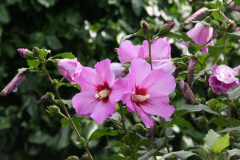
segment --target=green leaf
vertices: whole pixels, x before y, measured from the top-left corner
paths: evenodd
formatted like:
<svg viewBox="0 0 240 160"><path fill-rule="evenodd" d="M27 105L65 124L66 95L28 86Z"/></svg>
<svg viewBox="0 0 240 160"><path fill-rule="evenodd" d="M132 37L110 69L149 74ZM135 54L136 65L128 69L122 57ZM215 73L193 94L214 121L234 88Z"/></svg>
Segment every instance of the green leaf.
<svg viewBox="0 0 240 160"><path fill-rule="evenodd" d="M227 128L225 128L224 130L217 132L220 133L227 133L233 131L240 131L240 125L239 127Z"/></svg>
<svg viewBox="0 0 240 160"><path fill-rule="evenodd" d="M240 86L237 87L232 91L229 92L229 99L231 100L235 100L239 98L240 96Z"/></svg>
<svg viewBox="0 0 240 160"><path fill-rule="evenodd" d="M209 122L212 123L213 123L217 125L217 126L224 127L228 125L228 123L222 119L220 118L218 119L214 119Z"/></svg>
<svg viewBox="0 0 240 160"><path fill-rule="evenodd" d="M66 118L62 118L60 121L62 125L62 127L64 127L70 124L69 120Z"/></svg>
<svg viewBox="0 0 240 160"><path fill-rule="evenodd" d="M10 18L9 13L5 6L4 5L0 5L0 23L6 24L10 22Z"/></svg>
<svg viewBox="0 0 240 160"><path fill-rule="evenodd" d="M52 117L61 116L62 116L61 112L59 107L55 105L47 107L48 110L46 110Z"/></svg>
<svg viewBox="0 0 240 160"><path fill-rule="evenodd" d="M158 151L158 149L151 149L151 150L147 152L142 156L137 159L139 160L146 160L150 158L154 153Z"/></svg>
<svg viewBox="0 0 240 160"><path fill-rule="evenodd" d="M69 109L72 108L72 100L71 99L67 100L62 99L58 100L60 99L56 100L58 104L58 105L62 106L67 105Z"/></svg>
<svg viewBox="0 0 240 160"><path fill-rule="evenodd" d="M132 157L128 156L129 157L123 157L119 155L116 155L109 157L104 160L133 160Z"/></svg>
<svg viewBox="0 0 240 160"><path fill-rule="evenodd" d="M61 86L73 87L79 89L77 90L81 90L81 89L77 84L65 83L59 83L55 86L59 88Z"/></svg>
<svg viewBox="0 0 240 160"><path fill-rule="evenodd" d="M39 61L35 60L27 60L29 67L38 67L40 63Z"/></svg>
<svg viewBox="0 0 240 160"><path fill-rule="evenodd" d="M80 133L81 129L82 126L80 122L83 121L84 117L83 117L79 115L75 114L72 118L72 120L79 133ZM74 129L71 123L68 118L62 118L60 121L62 125L62 127L64 127L68 125L70 125L70 128L73 129Z"/></svg>
<svg viewBox="0 0 240 160"><path fill-rule="evenodd" d="M182 35L181 38L185 41L183 42L187 42L190 41L192 44L197 45L187 34L183 32L181 35Z"/></svg>
<svg viewBox="0 0 240 160"><path fill-rule="evenodd" d="M216 141L215 142L213 148L213 152L217 154L219 153L224 149L230 145L229 139L230 139L229 133L228 132L225 136Z"/></svg>
<svg viewBox="0 0 240 160"><path fill-rule="evenodd" d="M227 150L227 151L229 154L231 158L233 156L236 155L240 156L240 149L235 149L237 148L231 150Z"/></svg>
<svg viewBox="0 0 240 160"><path fill-rule="evenodd" d="M208 48L214 58L213 63L214 64L216 64L219 59L220 56L222 52L222 48L223 50L222 46L208 46Z"/></svg>
<svg viewBox="0 0 240 160"><path fill-rule="evenodd" d="M212 12L212 16L213 16L215 20L217 20L221 22L222 20L222 15L218 12Z"/></svg>
<svg viewBox="0 0 240 160"><path fill-rule="evenodd" d="M130 138L133 142L133 148L137 148L141 146L148 145L152 144L151 140L147 138L142 136L139 134L134 132L130 132L129 134Z"/></svg>
<svg viewBox="0 0 240 160"><path fill-rule="evenodd" d="M173 127L173 125L178 125L184 127L185 126L189 128L194 129L191 123L188 122L184 119L180 117L174 117L172 121L168 126L169 127Z"/></svg>
<svg viewBox="0 0 240 160"><path fill-rule="evenodd" d="M199 112L203 110L209 113L213 114L218 115L218 113L212 110L207 106L202 104L198 105L185 105L181 107L176 109L176 111L185 110L189 113L194 112Z"/></svg>
<svg viewBox="0 0 240 160"><path fill-rule="evenodd" d="M59 39L54 35L48 35L50 36L46 36L46 39L48 46L54 50L58 50L62 49L63 46L62 45Z"/></svg>
<svg viewBox="0 0 240 160"><path fill-rule="evenodd" d="M110 130L112 131L106 132L110 129L109 128L106 128L102 129L98 129L93 132L90 136L88 142L89 140L89 142L93 140L101 137L107 135L114 136L119 134L123 134L125 133L124 131L119 129L115 130Z"/></svg>
<svg viewBox="0 0 240 160"><path fill-rule="evenodd" d="M206 63L207 60L212 56L211 53L206 53L208 54L201 55L197 55L198 61L202 64Z"/></svg>
<svg viewBox="0 0 240 160"><path fill-rule="evenodd" d="M185 152L173 152L165 154L162 158L162 159L171 158L178 158L185 159L189 157L194 155L198 156L198 155L192 152L188 151L183 151Z"/></svg>
<svg viewBox="0 0 240 160"><path fill-rule="evenodd" d="M0 117L0 130L6 129L11 127L11 122L9 117L5 118L6 117Z"/></svg>
<svg viewBox="0 0 240 160"><path fill-rule="evenodd" d="M214 132L211 128L206 135L204 139L204 142L206 143L204 143L206 146L213 147L215 142L216 141L221 138L221 136L215 132Z"/></svg>
<svg viewBox="0 0 240 160"><path fill-rule="evenodd" d="M37 133L32 134L29 138L29 142L38 144L42 144L46 142L48 138L48 136L45 132L39 131L35 132Z"/></svg>
<svg viewBox="0 0 240 160"><path fill-rule="evenodd" d="M157 149L161 149L161 148L165 141L165 138L157 138L154 142L156 146Z"/></svg>
<svg viewBox="0 0 240 160"><path fill-rule="evenodd" d="M205 74L205 71L207 71L211 70L211 67L210 67L208 68L207 68L203 70L202 70L199 72L198 73L194 78L194 81L201 77L201 76Z"/></svg>
<svg viewBox="0 0 240 160"><path fill-rule="evenodd" d="M144 30L141 29L139 30L138 31L138 32L128 35L122 37L120 43L121 43L130 38L135 36L139 36L145 38L146 39L147 38L147 34L142 31Z"/></svg>
<svg viewBox="0 0 240 160"><path fill-rule="evenodd" d="M64 53L60 53L52 57L53 58L60 58L58 57L64 58L73 59L76 57L70 52L66 52Z"/></svg>
<svg viewBox="0 0 240 160"><path fill-rule="evenodd" d="M133 11L137 16L140 16L142 8L142 2L143 4L142 0L131 0L131 3Z"/></svg>

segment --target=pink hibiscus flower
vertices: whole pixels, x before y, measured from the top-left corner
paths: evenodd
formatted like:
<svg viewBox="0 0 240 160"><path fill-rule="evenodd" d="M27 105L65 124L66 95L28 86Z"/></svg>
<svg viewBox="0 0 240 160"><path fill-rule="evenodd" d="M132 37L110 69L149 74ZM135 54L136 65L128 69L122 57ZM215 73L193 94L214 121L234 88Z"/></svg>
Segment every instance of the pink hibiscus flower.
<svg viewBox="0 0 240 160"><path fill-rule="evenodd" d="M131 66L129 69L129 74L125 77L128 83L128 87L129 91L125 93L122 99L124 103L128 106L128 111L136 113L136 110L145 125L148 129L154 125L155 120L148 115L150 114L157 115L162 117L166 119L170 118L174 111L174 106L169 105L169 99L168 95L174 90L176 85L174 77L170 73L166 72L161 69L157 70L151 70L151 65L144 60L140 59L136 59L131 62Z"/></svg>
<svg viewBox="0 0 240 160"><path fill-rule="evenodd" d="M84 116L89 116L94 119L98 123L103 123L106 118L111 116L115 111L115 106L117 102L121 99L123 95L127 90L127 82L123 79L119 77L116 81L113 71L110 70L110 66L111 60L107 59L96 64L94 69L87 67L83 67L80 76L76 79L77 84L81 87L81 92L75 95L72 100L73 107L76 111L77 114Z"/></svg>
<svg viewBox="0 0 240 160"><path fill-rule="evenodd" d="M175 66L174 66L172 61L171 60L171 48L166 38L158 38L151 46L151 53L153 65L153 69L160 69L160 68L167 72L173 73L174 69L175 71ZM143 45L140 45L134 46L131 41L127 40L123 42L122 42L118 50L119 59L121 63L130 62L132 62L132 60L139 58L146 60L148 57L149 59L149 48L148 41L146 40L143 41Z"/></svg>

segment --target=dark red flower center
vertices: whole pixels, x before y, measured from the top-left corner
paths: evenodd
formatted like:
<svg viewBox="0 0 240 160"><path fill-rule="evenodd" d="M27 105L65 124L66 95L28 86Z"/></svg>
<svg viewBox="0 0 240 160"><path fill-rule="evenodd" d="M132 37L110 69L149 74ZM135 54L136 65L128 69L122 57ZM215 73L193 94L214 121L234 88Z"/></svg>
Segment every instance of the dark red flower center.
<svg viewBox="0 0 240 160"><path fill-rule="evenodd" d="M95 99L96 98L103 101L104 102L108 102L110 93L111 93L111 89L107 83L108 82L104 82L104 84L102 85L98 85L96 88L97 92L99 92L95 95Z"/></svg>
<svg viewBox="0 0 240 160"><path fill-rule="evenodd" d="M144 104L148 102L147 101L150 97L149 93L148 95L146 89L142 88L140 90L137 86L136 88L136 90L135 94L132 94L131 99L133 103L134 101L136 105L140 107L140 104Z"/></svg>

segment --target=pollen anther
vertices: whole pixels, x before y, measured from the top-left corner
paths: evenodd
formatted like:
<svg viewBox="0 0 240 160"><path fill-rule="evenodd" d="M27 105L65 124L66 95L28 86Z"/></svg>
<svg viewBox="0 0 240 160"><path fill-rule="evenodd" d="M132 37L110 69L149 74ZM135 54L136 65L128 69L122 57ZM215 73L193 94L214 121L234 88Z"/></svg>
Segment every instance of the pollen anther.
<svg viewBox="0 0 240 160"><path fill-rule="evenodd" d="M132 101L137 102L141 102L146 101L149 97L150 99L150 95L148 94L144 95L146 96L142 95L138 95L134 94L132 96Z"/></svg>
<svg viewBox="0 0 240 160"><path fill-rule="evenodd" d="M110 93L110 90L106 89L103 90L99 92L99 93L95 95L95 98L99 98L97 99L102 100L104 98L108 97Z"/></svg>

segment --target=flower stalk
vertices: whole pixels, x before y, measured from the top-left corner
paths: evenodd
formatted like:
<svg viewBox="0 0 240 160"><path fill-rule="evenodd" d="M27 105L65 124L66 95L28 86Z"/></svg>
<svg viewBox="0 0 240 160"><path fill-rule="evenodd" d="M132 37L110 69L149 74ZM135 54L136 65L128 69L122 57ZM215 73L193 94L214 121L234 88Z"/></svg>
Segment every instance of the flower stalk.
<svg viewBox="0 0 240 160"><path fill-rule="evenodd" d="M47 70L44 62L42 62L43 71L47 76L50 81L50 82L54 89L56 93L58 98L61 99L62 99L58 90L54 85L53 87L53 81L50 75ZM65 106L64 104L63 107L63 108L67 116L67 117L72 125L76 133L80 140L81 138L82 140L82 137L78 131L75 125L72 120L72 119ZM84 144L84 148L86 151L90 159L93 160L93 158L87 146L86 141Z"/></svg>

